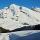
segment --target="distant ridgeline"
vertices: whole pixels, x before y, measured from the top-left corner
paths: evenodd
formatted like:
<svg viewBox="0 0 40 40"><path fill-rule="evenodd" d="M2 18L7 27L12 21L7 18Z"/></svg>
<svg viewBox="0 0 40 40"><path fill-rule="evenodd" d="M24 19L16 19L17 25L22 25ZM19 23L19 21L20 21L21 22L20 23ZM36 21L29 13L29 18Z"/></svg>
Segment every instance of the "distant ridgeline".
<svg viewBox="0 0 40 40"><path fill-rule="evenodd" d="M40 24L37 25L29 26L26 27L26 26L20 28L14 29L16 30L10 30L12 31L2 28L1 26L0 29L0 33L4 33L13 32L17 31L28 30L40 30Z"/></svg>

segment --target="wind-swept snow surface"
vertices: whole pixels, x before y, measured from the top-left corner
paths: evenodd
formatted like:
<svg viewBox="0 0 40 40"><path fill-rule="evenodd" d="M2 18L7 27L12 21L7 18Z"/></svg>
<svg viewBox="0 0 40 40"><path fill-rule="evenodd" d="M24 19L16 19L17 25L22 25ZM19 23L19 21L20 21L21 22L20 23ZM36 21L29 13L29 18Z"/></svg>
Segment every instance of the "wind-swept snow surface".
<svg viewBox="0 0 40 40"><path fill-rule="evenodd" d="M36 31L32 30L28 30L30 31L27 30L25 31L20 31L16 32L4 33L0 33L0 40L30 40L28 39L33 40L40 40L40 30L34 30Z"/></svg>
<svg viewBox="0 0 40 40"><path fill-rule="evenodd" d="M13 30L17 28L21 28L22 27L26 25L23 25L25 22L27 27L28 26L40 24L40 13L38 12L36 12L28 8L20 6L13 4L12 4L8 7L4 7L4 8L0 10L0 27L5 28L3 29Z"/></svg>

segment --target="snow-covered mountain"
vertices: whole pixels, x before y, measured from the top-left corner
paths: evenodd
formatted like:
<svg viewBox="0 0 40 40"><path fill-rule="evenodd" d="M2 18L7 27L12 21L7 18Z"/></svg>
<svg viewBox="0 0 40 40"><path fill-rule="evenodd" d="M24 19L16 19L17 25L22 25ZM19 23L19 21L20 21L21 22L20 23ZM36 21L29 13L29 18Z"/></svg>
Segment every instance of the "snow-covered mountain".
<svg viewBox="0 0 40 40"><path fill-rule="evenodd" d="M40 8L39 8L35 7L37 8L32 8L32 10L40 13Z"/></svg>
<svg viewBox="0 0 40 40"><path fill-rule="evenodd" d="M2 9L0 9L0 27L5 28L3 29L13 30L17 28L20 28L24 26L30 26L40 24L40 13L32 10L26 7L20 6L13 4L12 3L9 7L5 7Z"/></svg>

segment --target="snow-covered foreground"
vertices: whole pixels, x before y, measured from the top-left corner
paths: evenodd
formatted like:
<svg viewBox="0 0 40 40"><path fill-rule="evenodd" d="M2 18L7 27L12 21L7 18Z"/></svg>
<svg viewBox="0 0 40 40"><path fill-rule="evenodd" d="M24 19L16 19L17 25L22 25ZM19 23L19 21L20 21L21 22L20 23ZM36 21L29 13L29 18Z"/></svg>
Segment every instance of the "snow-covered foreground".
<svg viewBox="0 0 40 40"><path fill-rule="evenodd" d="M12 30L23 27L24 26L28 26L40 24L40 13L32 10L28 8L19 6L14 4L12 4L8 7L10 8L6 7L4 7L4 8L0 10L0 27L4 28L5 29ZM22 25L25 23L26 23L26 25Z"/></svg>
<svg viewBox="0 0 40 40"><path fill-rule="evenodd" d="M0 40L30 40L28 39L33 40L40 40L40 30L28 30L24 31L21 31L8 33L0 33Z"/></svg>

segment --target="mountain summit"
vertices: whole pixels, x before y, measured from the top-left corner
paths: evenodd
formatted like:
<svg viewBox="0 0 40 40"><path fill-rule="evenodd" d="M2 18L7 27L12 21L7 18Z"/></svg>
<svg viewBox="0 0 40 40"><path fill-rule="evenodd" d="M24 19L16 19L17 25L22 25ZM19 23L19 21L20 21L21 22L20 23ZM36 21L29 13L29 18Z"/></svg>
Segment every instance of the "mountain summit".
<svg viewBox="0 0 40 40"><path fill-rule="evenodd" d="M2 9L0 9L0 27L1 27L8 30L12 30L23 27L23 26L27 26L25 27L30 26L31 26L40 24L40 13L32 10L26 7L20 6L13 4L12 3L9 7L5 7Z"/></svg>

